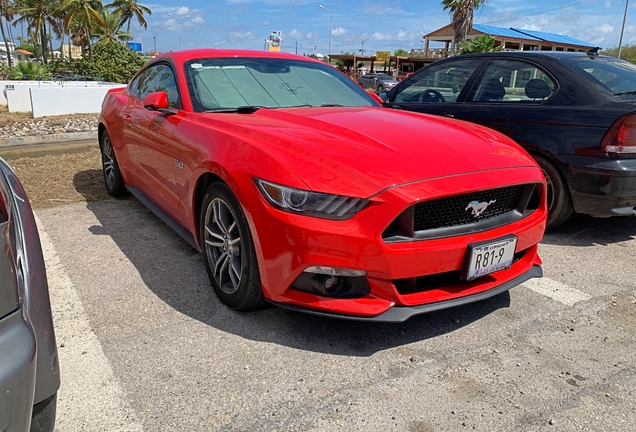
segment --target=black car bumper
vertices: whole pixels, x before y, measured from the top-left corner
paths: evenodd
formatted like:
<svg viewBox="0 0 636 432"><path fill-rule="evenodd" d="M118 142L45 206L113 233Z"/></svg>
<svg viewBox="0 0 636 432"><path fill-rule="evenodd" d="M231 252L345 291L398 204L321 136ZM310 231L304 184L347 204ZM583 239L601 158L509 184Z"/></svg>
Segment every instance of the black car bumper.
<svg viewBox="0 0 636 432"><path fill-rule="evenodd" d="M616 159L575 156L558 156L559 161L568 169L568 183L572 196L575 212L601 216L636 216L636 159Z"/></svg>
<svg viewBox="0 0 636 432"><path fill-rule="evenodd" d="M19 309L8 316L0 319L0 431L26 431L30 425L35 390L36 374L36 338L30 323L24 319L23 311Z"/></svg>

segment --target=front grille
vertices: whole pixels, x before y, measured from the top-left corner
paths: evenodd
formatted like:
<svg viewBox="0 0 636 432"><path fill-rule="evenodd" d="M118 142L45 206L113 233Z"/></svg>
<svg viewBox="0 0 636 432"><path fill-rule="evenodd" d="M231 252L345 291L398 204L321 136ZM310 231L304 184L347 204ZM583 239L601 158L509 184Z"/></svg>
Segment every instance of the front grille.
<svg viewBox="0 0 636 432"><path fill-rule="evenodd" d="M419 231L472 223L476 220L482 221L515 210L526 186L520 185L455 196L429 201L414 205L414 230ZM477 219L472 214L472 209L467 209L467 205L473 201L489 203L493 201Z"/></svg>
<svg viewBox="0 0 636 432"><path fill-rule="evenodd" d="M410 239L418 239L437 238L481 231L512 222L525 216L537 208L541 200L541 187L537 183L527 185L517 185L453 196L417 203L410 207L388 226L383 235L385 242L406 241ZM469 206L472 202L486 204L486 208L477 217Z"/></svg>
<svg viewBox="0 0 636 432"><path fill-rule="evenodd" d="M405 279L398 279L392 281L396 288L399 294L403 295L408 294L412 294L450 286L456 285L460 289L462 284L470 283L461 278L461 270L452 271L413 278ZM523 258L529 249L526 249L515 253L513 260L513 265Z"/></svg>

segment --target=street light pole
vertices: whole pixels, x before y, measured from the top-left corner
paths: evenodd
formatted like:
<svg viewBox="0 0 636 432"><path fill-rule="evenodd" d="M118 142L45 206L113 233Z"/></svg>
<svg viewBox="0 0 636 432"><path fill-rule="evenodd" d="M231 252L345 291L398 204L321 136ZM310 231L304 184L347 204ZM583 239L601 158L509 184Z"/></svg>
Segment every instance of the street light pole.
<svg viewBox="0 0 636 432"><path fill-rule="evenodd" d="M331 57L330 57L332 42L332 20L333 14L331 10L323 6L324 5L319 5L319 9L320 8L324 9L330 12L330 21L329 40L329 50L328 52L329 62L331 65Z"/></svg>
<svg viewBox="0 0 636 432"><path fill-rule="evenodd" d="M618 56L616 56L620 59L622 48L622 44L625 26L627 14L628 10L629 0L627 0L625 9L623 22L620 37L618 51Z"/></svg>
<svg viewBox="0 0 636 432"><path fill-rule="evenodd" d="M371 39L369 38L368 38L362 41L362 49L359 51L361 51L361 55L364 56L364 43L369 40Z"/></svg>
<svg viewBox="0 0 636 432"><path fill-rule="evenodd" d="M184 19L191 17L189 16L191 15L184 16L186 17L178 17L174 16L169 13L168 12L167 16L177 19L179 24L179 32L180 48L181 51L182 47L182 39L181 24L181 20Z"/></svg>

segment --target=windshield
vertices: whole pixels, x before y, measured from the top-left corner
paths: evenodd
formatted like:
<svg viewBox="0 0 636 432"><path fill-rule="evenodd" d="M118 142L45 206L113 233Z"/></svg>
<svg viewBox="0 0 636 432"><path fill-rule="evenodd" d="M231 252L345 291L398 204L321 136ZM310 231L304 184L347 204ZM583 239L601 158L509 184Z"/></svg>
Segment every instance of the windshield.
<svg viewBox="0 0 636 432"><path fill-rule="evenodd" d="M272 108L279 108L305 106L376 106L377 104L366 92L340 72L327 65L306 61L271 58L206 58L185 62L185 74L194 109L198 112L249 106Z"/></svg>
<svg viewBox="0 0 636 432"><path fill-rule="evenodd" d="M616 59L600 58L579 57L563 59L564 63L572 67L575 71L594 84L606 90L610 90L614 94L616 98L623 100L636 100L636 65L628 62Z"/></svg>

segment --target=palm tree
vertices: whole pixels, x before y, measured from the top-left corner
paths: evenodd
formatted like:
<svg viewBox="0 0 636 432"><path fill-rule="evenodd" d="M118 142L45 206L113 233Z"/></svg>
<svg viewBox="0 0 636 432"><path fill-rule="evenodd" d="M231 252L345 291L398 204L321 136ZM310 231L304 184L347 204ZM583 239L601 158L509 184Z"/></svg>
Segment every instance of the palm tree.
<svg viewBox="0 0 636 432"><path fill-rule="evenodd" d="M5 31L4 20L6 20L8 29L10 32L10 23L13 17L13 11L10 4L8 0L0 0L0 28L6 51L8 64L11 68L13 65L13 60L12 55L11 48L8 43L7 38ZM9 42L11 39L9 36Z"/></svg>
<svg viewBox="0 0 636 432"><path fill-rule="evenodd" d="M127 28L126 32L130 34L130 29L132 20L135 16L139 25L147 29L147 23L143 14L151 15L152 11L148 8L137 3L137 0L116 0L105 6L108 8L114 8L113 13L118 13L121 17L120 28L127 23Z"/></svg>
<svg viewBox="0 0 636 432"><path fill-rule="evenodd" d="M83 35L91 35L96 27L100 26L104 26L104 20L100 12L103 7L101 0L63 0L59 10L66 13L64 21L65 27L69 32L73 25L78 20L81 24ZM89 59L92 59L92 54L90 36L85 38L88 44L89 54Z"/></svg>
<svg viewBox="0 0 636 432"><path fill-rule="evenodd" d="M116 41L120 41L124 42L130 38L130 33L120 31L121 16L115 12L111 13L106 8L101 11L104 21L104 25L97 28L96 27L95 36L99 37L99 42L106 40L115 42Z"/></svg>
<svg viewBox="0 0 636 432"><path fill-rule="evenodd" d="M441 0L445 10L449 9L452 16L453 26L455 33L455 44L459 44L466 41L466 37L472 27L474 10L483 7L487 0Z"/></svg>
<svg viewBox="0 0 636 432"><path fill-rule="evenodd" d="M47 50L47 33L46 26L52 19L52 11L50 7L52 3L50 0L20 0L14 12L20 16L14 23L26 22L28 26L32 31L35 46L40 45L42 56L44 63L48 63Z"/></svg>

